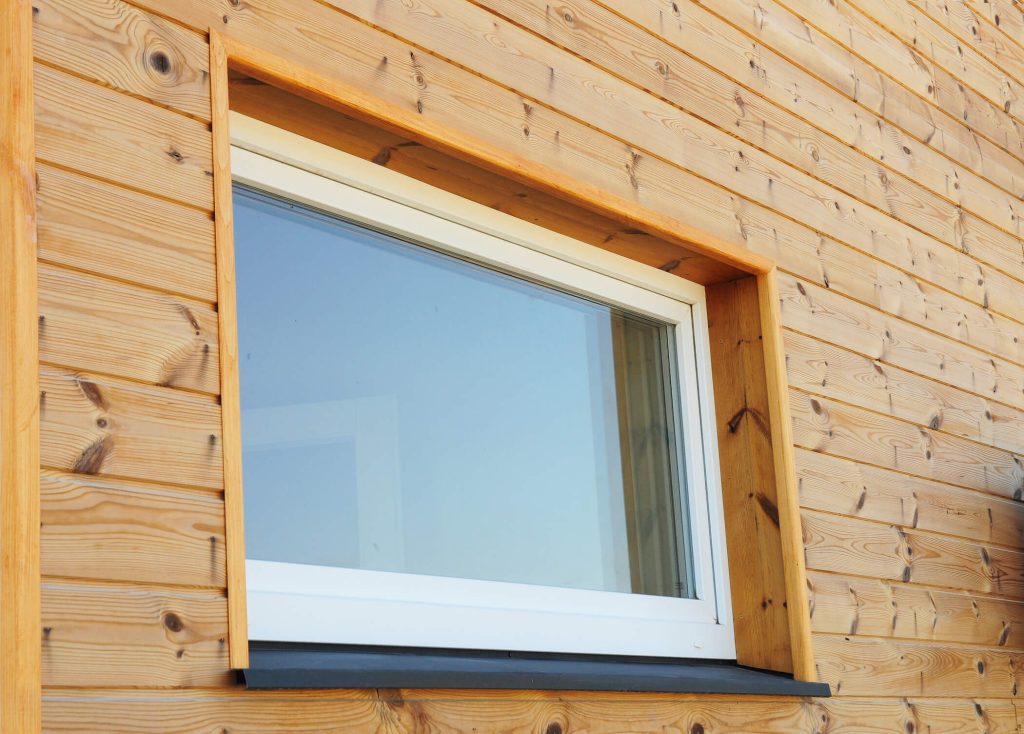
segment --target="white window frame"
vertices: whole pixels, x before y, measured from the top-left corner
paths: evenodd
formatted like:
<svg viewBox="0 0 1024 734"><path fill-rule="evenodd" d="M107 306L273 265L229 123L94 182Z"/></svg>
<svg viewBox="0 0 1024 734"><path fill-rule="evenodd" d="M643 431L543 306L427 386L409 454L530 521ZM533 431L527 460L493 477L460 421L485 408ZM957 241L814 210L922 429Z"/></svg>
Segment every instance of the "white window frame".
<svg viewBox="0 0 1024 734"><path fill-rule="evenodd" d="M696 599L686 599L253 560L246 561L249 640L727 659L735 658L714 416L705 293L702 286L491 209L341 151L233 112L230 119L233 181L449 253L647 315L675 326L686 490Z"/></svg>

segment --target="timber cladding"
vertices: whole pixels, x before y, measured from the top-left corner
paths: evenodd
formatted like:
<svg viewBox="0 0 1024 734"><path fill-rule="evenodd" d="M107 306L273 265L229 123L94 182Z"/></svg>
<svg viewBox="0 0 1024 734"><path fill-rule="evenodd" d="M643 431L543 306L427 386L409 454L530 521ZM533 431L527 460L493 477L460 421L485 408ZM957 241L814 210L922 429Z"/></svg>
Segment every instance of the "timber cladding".
<svg viewBox="0 0 1024 734"><path fill-rule="evenodd" d="M35 0L32 13L38 194L43 726L48 732L459 731L903 732L1017 732L1024 661L1024 245L1024 14L1013 0L564 0L423 0L413 3L331 0ZM774 262L802 520L814 664L836 696L828 700L514 692L378 691L254 694L236 688L229 670L228 551L224 516L225 454L219 377L224 343L218 322L210 28L402 108L431 124L512 152L525 164L552 168L712 238ZM597 217L576 219L576 235L677 272L728 281L727 269L688 259L678 247ZM433 154L380 131L363 156L400 171ZM494 183L493 205L538 221L564 219L552 197L528 199Z"/></svg>

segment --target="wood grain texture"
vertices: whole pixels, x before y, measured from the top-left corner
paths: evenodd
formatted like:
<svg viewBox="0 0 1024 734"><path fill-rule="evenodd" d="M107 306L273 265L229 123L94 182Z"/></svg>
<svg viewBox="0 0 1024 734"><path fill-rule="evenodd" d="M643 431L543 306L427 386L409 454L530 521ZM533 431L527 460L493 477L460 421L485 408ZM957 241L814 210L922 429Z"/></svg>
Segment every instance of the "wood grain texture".
<svg viewBox="0 0 1024 734"><path fill-rule="evenodd" d="M905 422L816 396L792 391L790 397L794 427L794 438L797 445L811 450L835 455L918 476L1010 498L1019 498L1024 481L1024 462L1018 455L948 435L927 427Z"/></svg>
<svg viewBox="0 0 1024 734"><path fill-rule="evenodd" d="M33 734L40 730L39 573L39 454L37 291L35 264L36 237L35 134L33 120L34 81L32 63L31 4L26 0L3 0L0 4L0 118L0 660L0 731Z"/></svg>
<svg viewBox="0 0 1024 734"><path fill-rule="evenodd" d="M220 406L215 398L191 394L169 388L143 385L45 366L40 375L41 451L43 467L87 475L104 475L200 487L220 492L222 486L222 471Z"/></svg>
<svg viewBox="0 0 1024 734"><path fill-rule="evenodd" d="M949 385L1019 408L1024 407L1024 367L946 338L912 323L892 317L831 293L829 289L821 288L784 275L779 280L782 320L784 326L825 341L840 341L843 346L882 362L924 375Z"/></svg>
<svg viewBox="0 0 1024 734"><path fill-rule="evenodd" d="M805 510L802 515L805 551L808 569L903 581L1024 599L1024 555L1019 551L1000 548L899 527Z"/></svg>
<svg viewBox="0 0 1024 734"><path fill-rule="evenodd" d="M212 303L216 300L212 219L206 213L127 190L61 169L40 165L37 170L39 193L39 256L43 260Z"/></svg>
<svg viewBox="0 0 1024 734"><path fill-rule="evenodd" d="M822 679L828 682L836 694L849 696L876 695L880 691L886 691L887 695L904 697L923 696L958 697L969 691L976 697L1010 698L1019 696L1018 680L1020 661L1020 653L994 648L969 647L826 635L819 634L814 637L816 647L819 651L818 668Z"/></svg>
<svg viewBox="0 0 1024 734"><path fill-rule="evenodd" d="M248 668L248 637L245 568L245 536L242 461L241 406L238 347L230 143L228 83L228 58L222 39L213 31L210 38L210 67L212 71L212 100L216 253L217 263L218 319L220 333L220 399L222 408L223 486L228 594L229 642L230 664L234 669Z"/></svg>
<svg viewBox="0 0 1024 734"><path fill-rule="evenodd" d="M1016 452L1024 452L1024 412L980 395L963 391L868 357L794 332L786 332L787 370L791 385L802 390L834 398L992 446Z"/></svg>
<svg viewBox="0 0 1024 734"><path fill-rule="evenodd" d="M138 10L119 0L36 0L33 5L33 35L35 56L39 59L110 87L138 96L208 121L210 110L206 43L200 35Z"/></svg>
<svg viewBox="0 0 1024 734"><path fill-rule="evenodd" d="M573 731L655 733L664 731L715 734L745 734L771 732L837 732L841 734L904 734L914 731L960 734L1017 734L1015 705L1007 700L894 699L888 701L865 698L808 702L750 697L725 698L636 694L589 694L529 692L431 691L378 691L284 692L249 694L242 692L135 692L128 690L49 691L44 699L45 731L84 734L117 734L166 731L167 720L175 721L175 734L204 734L222 731L275 734L340 734L344 732L378 732L461 731L469 727L482 734L526 734L536 732Z"/></svg>
<svg viewBox="0 0 1024 734"><path fill-rule="evenodd" d="M964 643L989 647L1003 647L1020 650L1024 646L1024 604L1017 601L976 596L970 593L918 587L914 585L809 571L812 628L815 632L897 638L926 641Z"/></svg>
<svg viewBox="0 0 1024 734"><path fill-rule="evenodd" d="M214 394L219 392L219 356L217 314L209 305L43 264L39 271L39 307L40 357L44 361L88 371L104 373L171 387L182 387Z"/></svg>
<svg viewBox="0 0 1024 734"><path fill-rule="evenodd" d="M46 471L41 476L42 570L45 575L83 579L174 584L188 586L221 588L225 586L223 505L219 498L207 494L154 485Z"/></svg>
<svg viewBox="0 0 1024 734"><path fill-rule="evenodd" d="M994 256L987 251L1006 250L1008 266L1021 262L1022 252L1014 237L1021 227L1014 197L967 170L959 169L924 146L922 156L938 168L938 175L926 180L919 174L912 179L887 164L884 153L871 160L857 150L863 136L848 135L839 140L824 131L851 125L858 111L856 105L807 73L797 82L813 100L821 128L764 99L749 84L756 75L737 50L747 51L751 42L741 42L737 31L705 11L689 6L688 33L678 35L690 53L685 53L591 2L565 2L555 14L540 0L484 1L488 8L582 55L590 64L602 66L724 130L728 130L780 160L790 163L826 183L941 238L954 221L960 222L958 235L982 261ZM486 38L487 18L475 19L452 0L433 0L431 17L440 27L436 35L459 40L461 50L468 48L476 37ZM417 12L397 10L387 12L378 5L371 16L377 24L398 30L423 16ZM723 78L705 56L704 49L734 42L728 66L739 78ZM765 63L777 66L784 61L766 51ZM632 51L639 44L655 57L640 57ZM430 46L445 49L448 44L439 37ZM903 151L890 150L890 157L907 158ZM630 4L620 3L619 12L629 13ZM860 114L870 125L872 117L861 108ZM515 46L525 53L522 43Z"/></svg>
<svg viewBox="0 0 1024 734"><path fill-rule="evenodd" d="M206 125L151 104L41 65L36 65L35 121L37 132L37 155L42 160L207 210L212 210L211 152L209 131Z"/></svg>
<svg viewBox="0 0 1024 734"><path fill-rule="evenodd" d="M988 542L1013 548L1019 546L1024 533L1024 505L1018 500L1009 500L922 479L905 474L803 449L796 449L797 472L802 506L810 509L951 535L978 542Z"/></svg>
<svg viewBox="0 0 1024 734"><path fill-rule="evenodd" d="M787 609L787 597L779 522L779 504L775 473L765 368L756 278L748 278L710 287L707 292L712 361L718 367L713 372L718 440L731 587L731 596L738 661L752 667L792 672L793 665Z"/></svg>
<svg viewBox="0 0 1024 734"><path fill-rule="evenodd" d="M225 599L221 593L64 582L46 579L43 585L43 628L42 645L43 681L46 686L84 686L202 687L231 685L233 678L227 668Z"/></svg>

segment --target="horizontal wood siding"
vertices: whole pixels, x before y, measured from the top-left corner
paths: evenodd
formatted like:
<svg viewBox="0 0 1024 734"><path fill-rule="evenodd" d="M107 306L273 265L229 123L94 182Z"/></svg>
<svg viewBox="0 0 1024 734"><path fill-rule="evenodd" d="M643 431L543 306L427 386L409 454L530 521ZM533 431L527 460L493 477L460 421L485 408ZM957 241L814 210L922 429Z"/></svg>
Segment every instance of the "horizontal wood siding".
<svg viewBox="0 0 1024 734"><path fill-rule="evenodd" d="M607 731L1021 734L1024 631L1024 8L1015 0L430 0L408 3L366 0L38 0L33 3L38 194L44 730L50 732ZM776 261L816 667L837 696L828 700L530 692L366 691L253 695L237 688L229 671L208 32L210 28L371 93L416 115L517 155L524 165L558 169L599 190ZM494 206L673 272L713 282L733 280L733 268L682 256L678 247L602 216L563 214L559 199L511 180L446 173L444 154L369 128L362 136L334 127L298 102L307 134ZM261 99L242 83L230 92L240 108L256 110ZM264 112L270 121L286 125L283 102Z"/></svg>

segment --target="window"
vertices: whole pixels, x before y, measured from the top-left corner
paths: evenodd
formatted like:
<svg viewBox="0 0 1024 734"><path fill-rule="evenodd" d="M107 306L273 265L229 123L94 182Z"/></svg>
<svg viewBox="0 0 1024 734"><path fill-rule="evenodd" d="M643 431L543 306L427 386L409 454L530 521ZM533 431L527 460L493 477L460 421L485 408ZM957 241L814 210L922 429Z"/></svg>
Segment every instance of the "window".
<svg viewBox="0 0 1024 734"><path fill-rule="evenodd" d="M250 640L734 659L712 415L706 320L702 287L483 207L354 157L246 118L232 118L235 240Z"/></svg>

